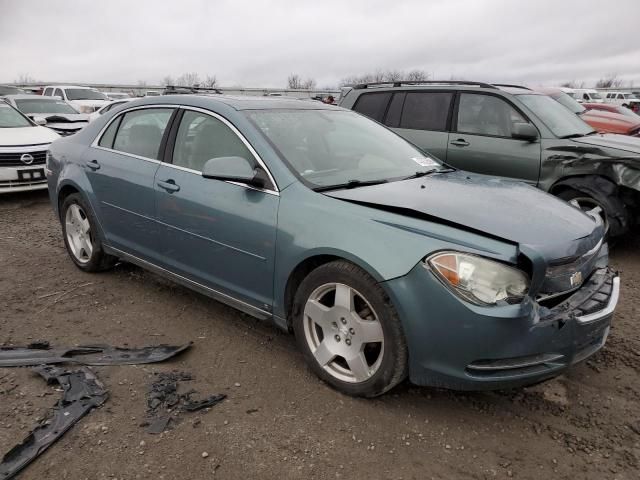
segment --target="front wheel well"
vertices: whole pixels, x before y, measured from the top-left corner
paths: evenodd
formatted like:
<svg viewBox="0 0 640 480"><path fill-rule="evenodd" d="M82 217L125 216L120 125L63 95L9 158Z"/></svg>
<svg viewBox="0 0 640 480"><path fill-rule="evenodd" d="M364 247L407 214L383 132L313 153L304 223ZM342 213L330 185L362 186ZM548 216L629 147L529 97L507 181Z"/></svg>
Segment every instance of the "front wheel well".
<svg viewBox="0 0 640 480"><path fill-rule="evenodd" d="M292 325L293 307L295 295L298 288L306 276L320 266L327 263L337 260L347 260L341 257L333 255L317 255L306 259L295 267L289 276L285 290L284 302L287 326L291 331Z"/></svg>
<svg viewBox="0 0 640 480"><path fill-rule="evenodd" d="M71 185L67 185L63 186L58 194L58 214L61 215L61 208L64 201L68 196L75 193L79 193L78 189Z"/></svg>

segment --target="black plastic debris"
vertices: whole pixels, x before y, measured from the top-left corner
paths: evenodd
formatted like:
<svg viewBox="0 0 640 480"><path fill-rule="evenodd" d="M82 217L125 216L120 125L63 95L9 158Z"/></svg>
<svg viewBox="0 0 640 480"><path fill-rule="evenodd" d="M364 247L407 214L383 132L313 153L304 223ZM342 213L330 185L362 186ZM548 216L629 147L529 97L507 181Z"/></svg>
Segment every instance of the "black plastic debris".
<svg viewBox="0 0 640 480"><path fill-rule="evenodd" d="M122 348L105 345L89 345L66 348L51 348L48 342L37 342L24 347L0 347L0 367L12 367L59 364L64 363L71 363L94 366L140 364L162 362L190 348L192 343L180 346L163 345L138 348Z"/></svg>
<svg viewBox="0 0 640 480"><path fill-rule="evenodd" d="M20 443L7 452L0 463L0 479L5 480L12 478L49 447L77 422L94 408L103 404L108 399L108 393L102 384L90 370L82 367L74 370L67 370L52 366L40 366L33 369L45 379L49 384L56 383L60 384L64 393L52 411L52 415L41 423Z"/></svg>
<svg viewBox="0 0 640 480"><path fill-rule="evenodd" d="M147 412L148 420L141 425L147 427L147 433L158 434L170 428L170 423L176 421L181 412L193 412L216 405L226 398L226 394L215 394L203 399L195 399L191 397L198 392L191 390L180 393L180 382L187 382L193 380L192 374L185 372L165 372L156 374L156 379L149 387L147 398Z"/></svg>

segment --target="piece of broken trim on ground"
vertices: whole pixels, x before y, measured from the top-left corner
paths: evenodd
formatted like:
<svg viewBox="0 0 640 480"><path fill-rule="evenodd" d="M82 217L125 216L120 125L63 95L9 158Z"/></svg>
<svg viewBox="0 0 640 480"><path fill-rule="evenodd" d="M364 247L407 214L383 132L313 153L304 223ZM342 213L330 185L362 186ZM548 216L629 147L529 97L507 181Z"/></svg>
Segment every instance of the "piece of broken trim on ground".
<svg viewBox="0 0 640 480"><path fill-rule="evenodd" d="M0 347L0 367L16 367L29 366L49 383L59 383L63 390L63 395L54 408L51 416L42 422L20 443L7 452L0 462L0 480L7 480L14 477L57 440L77 422L93 409L104 404L108 397L108 392L92 371L85 367L66 369L51 364L70 363L99 366L144 364L164 361L190 348L192 343L180 346L161 345L134 349L119 348L104 345L67 348L51 348L48 342L37 342L25 347ZM191 400L190 396L196 392L190 391L177 397L184 411L194 411L214 405L224 399L226 395L214 395L202 400ZM167 421L162 430L168 425Z"/></svg>

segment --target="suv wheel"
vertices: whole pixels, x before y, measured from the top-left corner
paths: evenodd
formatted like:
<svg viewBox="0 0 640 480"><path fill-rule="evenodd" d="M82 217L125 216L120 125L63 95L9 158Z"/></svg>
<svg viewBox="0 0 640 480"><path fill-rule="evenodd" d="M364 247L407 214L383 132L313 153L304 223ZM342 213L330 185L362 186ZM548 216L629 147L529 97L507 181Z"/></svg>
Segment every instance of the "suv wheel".
<svg viewBox="0 0 640 480"><path fill-rule="evenodd" d="M572 189L568 189L559 193L558 197L566 201L576 207L586 212L598 207L605 226L605 230L613 237L624 234L628 228L627 214L623 202L616 196L592 195Z"/></svg>
<svg viewBox="0 0 640 480"><path fill-rule="evenodd" d="M88 272L95 272L110 268L117 262L117 258L103 252L102 245L97 235L96 221L80 194L71 194L64 199L61 209L61 217L64 242L71 259L82 270Z"/></svg>
<svg viewBox="0 0 640 480"><path fill-rule="evenodd" d="M406 342L397 313L384 291L371 276L357 266L345 261L335 261L319 267L308 275L299 287L295 297L293 326L298 344L310 366L319 377L336 389L349 395L371 397L384 393L404 379L407 373L407 349Z"/></svg>

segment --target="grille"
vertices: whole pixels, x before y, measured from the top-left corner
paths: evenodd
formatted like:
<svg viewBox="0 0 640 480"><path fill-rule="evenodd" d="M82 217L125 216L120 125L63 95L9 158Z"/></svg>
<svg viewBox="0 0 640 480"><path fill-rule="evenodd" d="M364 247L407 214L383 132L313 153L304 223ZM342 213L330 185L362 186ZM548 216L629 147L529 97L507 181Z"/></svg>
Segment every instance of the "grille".
<svg viewBox="0 0 640 480"><path fill-rule="evenodd" d="M20 167L36 165L44 165L46 160L46 151L33 151L11 152L12 153L4 152L0 152L0 167ZM30 154L34 159L31 164L26 164L20 160L21 156L26 153Z"/></svg>

